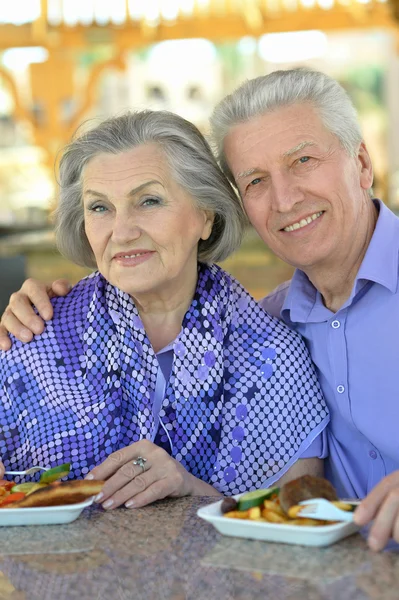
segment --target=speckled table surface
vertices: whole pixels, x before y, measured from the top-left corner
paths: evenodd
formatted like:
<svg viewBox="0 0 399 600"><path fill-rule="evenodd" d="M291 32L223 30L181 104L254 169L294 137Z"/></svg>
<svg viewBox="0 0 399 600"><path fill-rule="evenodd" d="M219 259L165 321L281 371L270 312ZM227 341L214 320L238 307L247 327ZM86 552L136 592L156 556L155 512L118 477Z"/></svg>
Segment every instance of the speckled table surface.
<svg viewBox="0 0 399 600"><path fill-rule="evenodd" d="M140 510L117 509L108 512L92 507L85 510L78 520L68 525L0 528L0 600L127 600L131 599L144 600L261 600L269 599L300 600L399 600L399 552L394 549L376 555L369 551L363 538L358 533L328 548L311 548L254 541L221 536L213 527L195 516L199 507L210 502L210 498L184 498L164 501Z"/></svg>

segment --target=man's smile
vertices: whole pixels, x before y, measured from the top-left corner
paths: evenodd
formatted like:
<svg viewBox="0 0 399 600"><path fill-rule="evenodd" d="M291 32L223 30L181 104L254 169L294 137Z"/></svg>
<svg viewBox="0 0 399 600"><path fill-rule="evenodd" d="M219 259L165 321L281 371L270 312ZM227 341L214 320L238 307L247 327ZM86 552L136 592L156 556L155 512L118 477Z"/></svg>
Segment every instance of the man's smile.
<svg viewBox="0 0 399 600"><path fill-rule="evenodd" d="M321 216L324 212L325 211L321 211L314 213L308 217L304 218L297 222L295 222L281 229L284 231L289 232L305 227L314 221Z"/></svg>

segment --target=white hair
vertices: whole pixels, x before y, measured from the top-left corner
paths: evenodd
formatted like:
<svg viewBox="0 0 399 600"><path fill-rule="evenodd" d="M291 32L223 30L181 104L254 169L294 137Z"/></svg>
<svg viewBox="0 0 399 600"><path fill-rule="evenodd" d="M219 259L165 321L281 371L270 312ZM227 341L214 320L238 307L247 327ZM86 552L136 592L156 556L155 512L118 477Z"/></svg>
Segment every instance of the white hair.
<svg viewBox="0 0 399 600"><path fill-rule="evenodd" d="M240 246L246 219L237 194L219 168L209 145L202 134L192 123L171 112L142 110L128 113L108 119L86 132L79 135L65 148L60 162L59 179L59 201L55 212L57 245L62 254L74 262L89 267L96 267L95 259L84 229L84 214L82 198L82 178L84 167L96 156L103 153L119 154L149 143L158 143L167 158L176 182L188 192L199 209L210 211L215 215L211 235L207 240L200 240L198 246L198 260L205 262L222 261Z"/></svg>
<svg viewBox="0 0 399 600"><path fill-rule="evenodd" d="M247 81L217 105L211 118L212 137L216 154L222 169L231 182L235 183L234 178L227 163L224 152L224 141L230 130L236 125L274 111L281 107L297 104L310 104L316 109L325 127L338 138L341 145L350 156L355 156L363 139L356 110L348 94L338 82L324 73L304 68L298 68L290 70L281 70Z"/></svg>

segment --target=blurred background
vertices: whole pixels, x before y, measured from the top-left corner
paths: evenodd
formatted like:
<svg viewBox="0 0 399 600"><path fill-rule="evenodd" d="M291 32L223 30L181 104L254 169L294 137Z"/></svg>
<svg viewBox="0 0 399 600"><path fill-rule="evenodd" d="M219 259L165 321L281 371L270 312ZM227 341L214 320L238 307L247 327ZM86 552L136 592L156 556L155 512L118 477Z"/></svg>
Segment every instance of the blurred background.
<svg viewBox="0 0 399 600"><path fill-rule="evenodd" d="M0 314L5 308L9 294L30 276L49 282L58 277L66 277L75 282L88 272L64 260L55 249L50 213L55 203L55 161L60 150L83 120L94 117L104 118L129 108L151 108L172 110L191 120L206 134L211 110L220 99L244 80L281 68L303 65L319 68L337 78L349 92L359 112L364 134L375 168L375 195L382 198L392 209L399 212L399 0L11 0L0 0ZM268 251L249 227L242 249L224 264L258 299L291 276L291 270Z"/></svg>

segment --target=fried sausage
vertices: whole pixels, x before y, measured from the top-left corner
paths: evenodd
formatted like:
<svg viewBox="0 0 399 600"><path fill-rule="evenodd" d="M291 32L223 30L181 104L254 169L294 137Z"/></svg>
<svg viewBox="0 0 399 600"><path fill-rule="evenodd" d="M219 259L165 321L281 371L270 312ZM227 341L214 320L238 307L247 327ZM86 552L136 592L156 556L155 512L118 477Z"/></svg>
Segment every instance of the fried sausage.
<svg viewBox="0 0 399 600"><path fill-rule="evenodd" d="M24 508L73 504L82 502L88 498L98 494L101 490L105 482L93 480L76 480L63 482L58 481L50 484L43 488L31 493L21 500L7 505L7 508L15 508L19 507Z"/></svg>
<svg viewBox="0 0 399 600"><path fill-rule="evenodd" d="M299 504L299 502L313 498L324 498L331 501L338 500L338 498L335 490L331 483L325 479L309 475L305 475L283 485L280 490L279 494L280 504L283 510L287 513L290 507Z"/></svg>

